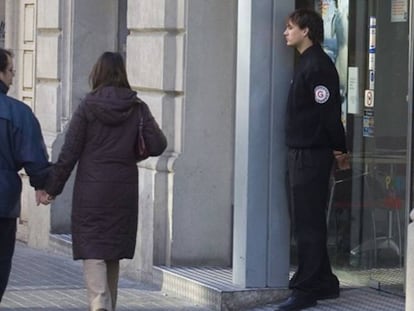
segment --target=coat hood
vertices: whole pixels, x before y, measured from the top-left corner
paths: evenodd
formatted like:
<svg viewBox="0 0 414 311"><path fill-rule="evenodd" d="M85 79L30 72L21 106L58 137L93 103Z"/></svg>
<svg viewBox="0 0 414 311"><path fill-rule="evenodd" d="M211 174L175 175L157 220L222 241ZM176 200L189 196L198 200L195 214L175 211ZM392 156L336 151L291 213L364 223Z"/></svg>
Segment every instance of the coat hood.
<svg viewBox="0 0 414 311"><path fill-rule="evenodd" d="M111 87L103 87L94 92L89 93L85 98L85 102L87 106L92 112L95 117L105 124L112 125L116 125L121 123L128 119L131 114L138 103L137 93L127 88Z"/></svg>

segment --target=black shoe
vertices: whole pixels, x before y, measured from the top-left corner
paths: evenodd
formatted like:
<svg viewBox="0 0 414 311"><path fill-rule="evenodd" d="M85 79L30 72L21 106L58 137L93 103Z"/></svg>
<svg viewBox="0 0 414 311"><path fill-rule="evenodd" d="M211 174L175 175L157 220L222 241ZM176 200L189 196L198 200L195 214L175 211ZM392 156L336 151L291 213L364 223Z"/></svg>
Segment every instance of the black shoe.
<svg viewBox="0 0 414 311"><path fill-rule="evenodd" d="M317 302L314 296L309 294L297 291L296 291L292 293L292 294L286 301L278 305L275 311L296 311L301 310L315 306Z"/></svg>

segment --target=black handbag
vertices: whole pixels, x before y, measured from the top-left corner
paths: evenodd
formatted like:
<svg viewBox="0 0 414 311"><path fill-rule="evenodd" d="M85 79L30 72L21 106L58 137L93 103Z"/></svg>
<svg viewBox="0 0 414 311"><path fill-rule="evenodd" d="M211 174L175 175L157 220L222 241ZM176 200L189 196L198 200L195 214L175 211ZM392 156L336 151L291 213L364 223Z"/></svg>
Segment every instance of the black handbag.
<svg viewBox="0 0 414 311"><path fill-rule="evenodd" d="M160 156L167 146L167 141L165 136L152 115L148 107L143 101L139 100L139 120L137 136L135 146L135 150L136 158L137 162L144 160L151 156ZM148 117L144 125L144 116L148 115ZM147 109L146 114L144 113L144 109Z"/></svg>
<svg viewBox="0 0 414 311"><path fill-rule="evenodd" d="M142 114L141 114L139 122L137 136L135 148L135 152L137 161L141 161L147 159L150 155L148 149L147 149L144 137L143 132L144 123Z"/></svg>

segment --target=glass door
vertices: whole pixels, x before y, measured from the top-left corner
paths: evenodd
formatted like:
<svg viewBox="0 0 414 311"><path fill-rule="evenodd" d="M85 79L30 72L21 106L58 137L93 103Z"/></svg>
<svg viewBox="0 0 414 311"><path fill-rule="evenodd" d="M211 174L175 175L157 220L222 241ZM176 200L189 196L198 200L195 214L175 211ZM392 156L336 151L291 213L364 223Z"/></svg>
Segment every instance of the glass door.
<svg viewBox="0 0 414 311"><path fill-rule="evenodd" d="M409 1L377 0L364 1L351 0L338 2L336 10L342 10L341 18L348 16L347 64L336 63L342 79L343 99L342 108L352 159L352 171L335 173L333 183L336 187L332 195L330 219L330 238L336 242L331 250L336 268L376 288L396 292L403 293L404 268L405 213L404 207L407 154L408 105L409 22L408 17Z"/></svg>
<svg viewBox="0 0 414 311"><path fill-rule="evenodd" d="M348 146L352 155L352 169L348 171L337 171L332 175L331 194L327 209L328 237L328 246L333 267L341 280L354 284L368 285L384 290L403 294L405 241L407 214L405 207L407 160L407 135L409 127L408 79L409 75L409 0L316 0L312 1L297 1L297 7L312 7L320 12L324 20L325 41L324 48L335 64L339 72L342 100L342 118L347 132Z"/></svg>

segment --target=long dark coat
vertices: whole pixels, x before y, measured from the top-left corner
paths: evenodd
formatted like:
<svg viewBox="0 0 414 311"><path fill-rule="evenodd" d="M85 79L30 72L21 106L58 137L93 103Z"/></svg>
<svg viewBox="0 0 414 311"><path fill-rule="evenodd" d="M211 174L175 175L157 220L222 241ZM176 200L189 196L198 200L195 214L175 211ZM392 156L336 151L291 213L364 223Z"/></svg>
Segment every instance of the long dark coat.
<svg viewBox="0 0 414 311"><path fill-rule="evenodd" d="M70 123L61 152L50 173L45 189L50 195L57 195L61 192L72 170L78 161L78 165L73 194L72 227L73 255L74 259L95 259L114 260L133 257L135 248L136 240L138 212L138 173L134 149L141 113L144 121L144 138L151 139L151 155L160 155L166 147L166 140L150 112L147 105L138 99L135 92L127 88L105 87L94 93L88 94L75 112Z"/></svg>

